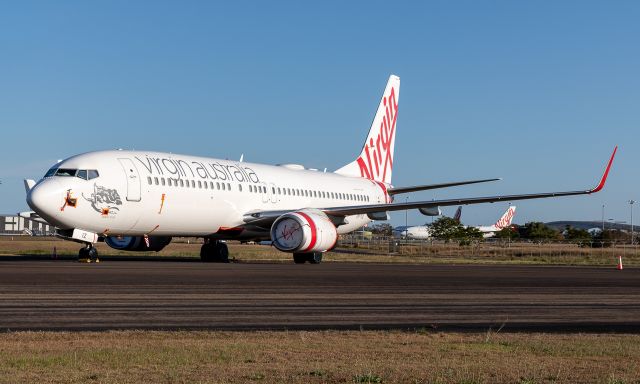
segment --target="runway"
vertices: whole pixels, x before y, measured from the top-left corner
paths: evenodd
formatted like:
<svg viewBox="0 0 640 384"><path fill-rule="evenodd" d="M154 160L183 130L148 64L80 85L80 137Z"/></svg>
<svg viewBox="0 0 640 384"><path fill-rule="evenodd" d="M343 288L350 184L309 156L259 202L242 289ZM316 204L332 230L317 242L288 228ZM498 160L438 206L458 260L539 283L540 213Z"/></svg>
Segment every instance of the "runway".
<svg viewBox="0 0 640 384"><path fill-rule="evenodd" d="M109 261L98 264L81 264L71 261L16 260L0 261L0 330L211 329L400 329L423 328L443 330L484 330L504 326L503 330L568 331L573 332L640 331L640 269L615 270L611 268L518 266L358 264L326 263L318 265L271 264L205 264L198 262Z"/></svg>

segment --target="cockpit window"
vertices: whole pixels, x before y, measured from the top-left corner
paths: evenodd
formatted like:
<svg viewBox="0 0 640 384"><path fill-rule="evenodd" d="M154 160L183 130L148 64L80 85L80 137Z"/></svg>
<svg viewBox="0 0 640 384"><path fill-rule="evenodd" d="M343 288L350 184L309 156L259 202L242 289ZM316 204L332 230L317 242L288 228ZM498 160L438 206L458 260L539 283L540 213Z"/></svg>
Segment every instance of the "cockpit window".
<svg viewBox="0 0 640 384"><path fill-rule="evenodd" d="M50 177L54 176L58 168L55 166L51 168L46 172L46 173L44 177Z"/></svg>
<svg viewBox="0 0 640 384"><path fill-rule="evenodd" d="M46 173L45 177L57 176L70 177L77 177L84 180L91 180L99 177L99 174L97 170L83 170L64 168L57 168L53 167Z"/></svg>
<svg viewBox="0 0 640 384"><path fill-rule="evenodd" d="M56 176L75 177L78 170L76 169L69 169L59 168L55 174Z"/></svg>

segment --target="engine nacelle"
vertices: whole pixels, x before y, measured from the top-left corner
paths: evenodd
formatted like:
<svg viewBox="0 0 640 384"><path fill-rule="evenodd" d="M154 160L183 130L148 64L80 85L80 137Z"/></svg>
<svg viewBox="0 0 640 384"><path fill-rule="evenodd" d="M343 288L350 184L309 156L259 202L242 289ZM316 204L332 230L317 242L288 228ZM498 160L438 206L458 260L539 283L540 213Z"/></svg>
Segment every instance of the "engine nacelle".
<svg viewBox="0 0 640 384"><path fill-rule="evenodd" d="M424 215L429 216L440 216L442 213L439 207L431 207L427 208L421 208L417 209Z"/></svg>
<svg viewBox="0 0 640 384"><path fill-rule="evenodd" d="M161 236L148 236L149 245L148 248L142 236L127 236L121 237L113 236L105 237L105 243L112 248L119 250L131 251L135 251L139 252L144 251L154 251L158 252L168 245L171 241L173 237Z"/></svg>
<svg viewBox="0 0 640 384"><path fill-rule="evenodd" d="M272 225L270 233L273 244L279 251L299 253L325 252L335 247L338 238L337 229L326 214L318 210L303 210L285 214L277 218Z"/></svg>

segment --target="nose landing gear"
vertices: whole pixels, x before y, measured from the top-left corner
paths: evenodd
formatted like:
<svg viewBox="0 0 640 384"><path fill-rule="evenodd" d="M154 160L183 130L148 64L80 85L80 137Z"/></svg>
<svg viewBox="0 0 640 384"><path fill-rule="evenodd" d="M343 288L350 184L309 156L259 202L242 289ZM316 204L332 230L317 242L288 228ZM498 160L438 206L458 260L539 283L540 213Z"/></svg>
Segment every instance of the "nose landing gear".
<svg viewBox="0 0 640 384"><path fill-rule="evenodd" d="M84 247L79 250L78 261L78 262L87 263L99 263L98 253L96 249L93 245L89 243Z"/></svg>

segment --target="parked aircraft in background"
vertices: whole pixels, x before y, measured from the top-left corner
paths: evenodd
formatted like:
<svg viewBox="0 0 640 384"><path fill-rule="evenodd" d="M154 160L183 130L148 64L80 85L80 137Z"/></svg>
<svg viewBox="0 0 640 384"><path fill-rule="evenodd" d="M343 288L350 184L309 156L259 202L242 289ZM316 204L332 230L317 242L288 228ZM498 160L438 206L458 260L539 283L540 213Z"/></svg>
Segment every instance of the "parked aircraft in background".
<svg viewBox="0 0 640 384"><path fill-rule="evenodd" d="M392 233L395 238L417 239L428 239L431 237L431 233L429 225L425 225L419 226L401 226L395 227L392 231ZM462 206L459 206L456 211L452 218L458 222L460 222L461 216Z"/></svg>
<svg viewBox="0 0 640 384"><path fill-rule="evenodd" d="M224 240L271 240L278 250L292 253L295 263L319 263L323 253L335 247L339 235L353 231L373 220L385 220L389 211L416 209L426 215L438 215L440 207L459 205L589 194L600 191L604 185L615 154L615 150L598 185L593 189L518 195L494 196L393 203L395 195L411 192L493 181L489 179L404 187L395 187L391 184L398 112L400 78L392 75L389 79L363 147L354 161L333 172L319 172L296 164L268 165L157 152L116 150L91 152L73 156L54 165L38 183L26 181L28 205L44 220L56 226L60 237L85 244L78 254L82 258L98 258L94 243L101 241L116 249L135 251L161 250L176 236L205 238L200 254L203 261L228 261L228 250ZM332 145L328 138L326 143L315 143L310 145Z"/></svg>
<svg viewBox="0 0 640 384"><path fill-rule="evenodd" d="M509 228L515 215L516 206L509 206L509 207L498 221L492 225L488 226L481 226L475 227L482 232L484 237L491 237L495 235L495 233L500 231L505 228Z"/></svg>
<svg viewBox="0 0 640 384"><path fill-rule="evenodd" d="M430 225L424 225L422 226L401 226L394 228L393 233L394 237L412 239L429 239L431 236ZM494 233L510 226L515 215L516 206L510 206L507 210L495 224L486 226L475 226L481 233L482 231L484 237L491 237L496 234ZM460 206L453 218L459 222L460 222L461 210Z"/></svg>

